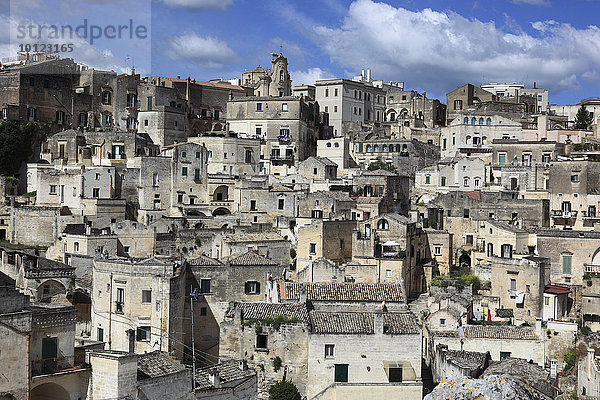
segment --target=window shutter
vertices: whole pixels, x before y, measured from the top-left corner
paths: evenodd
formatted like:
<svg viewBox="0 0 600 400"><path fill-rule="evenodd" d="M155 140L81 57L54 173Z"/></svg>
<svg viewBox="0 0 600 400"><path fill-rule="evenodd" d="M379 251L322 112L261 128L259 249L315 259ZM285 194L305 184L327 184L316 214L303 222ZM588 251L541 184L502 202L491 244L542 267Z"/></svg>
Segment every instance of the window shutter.
<svg viewBox="0 0 600 400"><path fill-rule="evenodd" d="M258 282L254 283L256 284L256 294L260 294L260 283Z"/></svg>
<svg viewBox="0 0 600 400"><path fill-rule="evenodd" d="M246 282L245 285L245 294L249 294L250 290L250 282Z"/></svg>

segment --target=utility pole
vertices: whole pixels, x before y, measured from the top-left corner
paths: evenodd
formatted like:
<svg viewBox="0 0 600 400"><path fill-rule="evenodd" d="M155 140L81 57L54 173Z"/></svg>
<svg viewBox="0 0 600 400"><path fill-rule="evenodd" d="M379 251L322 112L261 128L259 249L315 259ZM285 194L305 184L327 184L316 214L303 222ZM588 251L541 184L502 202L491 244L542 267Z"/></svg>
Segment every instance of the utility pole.
<svg viewBox="0 0 600 400"><path fill-rule="evenodd" d="M194 331L194 308L193 304L198 295L198 291L193 289L192 284L190 287L190 295L191 317L191 333L192 355L192 361L193 375L192 379L193 387L193 392L195 396L196 386L195 378L196 366L195 350Z"/></svg>

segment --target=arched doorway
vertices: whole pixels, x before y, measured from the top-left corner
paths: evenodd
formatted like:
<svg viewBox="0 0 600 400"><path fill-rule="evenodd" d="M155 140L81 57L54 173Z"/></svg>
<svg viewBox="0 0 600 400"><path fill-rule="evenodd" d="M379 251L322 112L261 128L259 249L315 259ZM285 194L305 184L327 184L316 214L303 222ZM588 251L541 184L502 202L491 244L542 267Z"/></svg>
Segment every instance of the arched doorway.
<svg viewBox="0 0 600 400"><path fill-rule="evenodd" d="M471 266L471 259L468 253L466 252L464 252L460 255L459 260L459 268L462 269L469 269Z"/></svg>
<svg viewBox="0 0 600 400"><path fill-rule="evenodd" d="M59 282L55 280L48 280L43 282L38 286L37 293L37 301L41 302L50 303L53 298L58 295L66 295L66 289L64 285Z"/></svg>
<svg viewBox="0 0 600 400"><path fill-rule="evenodd" d="M32 389L31 394L31 400L70 400L69 393L61 386L57 384L53 383L44 383Z"/></svg>

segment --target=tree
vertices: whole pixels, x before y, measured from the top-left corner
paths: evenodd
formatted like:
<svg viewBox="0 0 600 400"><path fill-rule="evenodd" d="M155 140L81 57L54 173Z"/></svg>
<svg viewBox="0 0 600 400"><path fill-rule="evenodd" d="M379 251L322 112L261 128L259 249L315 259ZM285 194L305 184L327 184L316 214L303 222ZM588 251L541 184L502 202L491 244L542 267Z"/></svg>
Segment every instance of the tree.
<svg viewBox="0 0 600 400"><path fill-rule="evenodd" d="M31 123L23 124L18 121L11 120L0 123L0 174L11 176L18 173L23 162L27 161L33 152L33 146L38 137L39 132L37 126Z"/></svg>
<svg viewBox="0 0 600 400"><path fill-rule="evenodd" d="M397 173L397 171L393 164L385 162L381 160L377 160L369 164L368 168L366 168L370 171L374 171L379 170L379 169L388 171L393 173Z"/></svg>
<svg viewBox="0 0 600 400"><path fill-rule="evenodd" d="M300 400L301 396L297 388L293 383L285 381L280 381L271 386L269 390L269 400Z"/></svg>
<svg viewBox="0 0 600 400"><path fill-rule="evenodd" d="M591 113L586 109L585 105L581 105L577 112L575 119L575 129L588 130L593 123L593 117Z"/></svg>

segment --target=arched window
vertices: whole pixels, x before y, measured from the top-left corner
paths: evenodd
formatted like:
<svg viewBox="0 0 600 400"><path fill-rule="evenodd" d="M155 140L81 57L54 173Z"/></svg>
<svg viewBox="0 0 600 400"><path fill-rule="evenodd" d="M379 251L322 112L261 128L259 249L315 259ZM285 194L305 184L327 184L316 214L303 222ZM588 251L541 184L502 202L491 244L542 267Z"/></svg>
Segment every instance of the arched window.
<svg viewBox="0 0 600 400"><path fill-rule="evenodd" d="M471 119L471 124L474 125L476 124L476 119L477 118L473 117Z"/></svg>
<svg viewBox="0 0 600 400"><path fill-rule="evenodd" d="M74 242L74 250L75 252L79 252L79 244L78 242Z"/></svg>
<svg viewBox="0 0 600 400"><path fill-rule="evenodd" d="M372 148L370 144L369 143L366 147L366 151L368 152L372 152Z"/></svg>
<svg viewBox="0 0 600 400"><path fill-rule="evenodd" d="M487 118L486 121L486 125L491 125L492 121L491 122L491 118Z"/></svg>
<svg viewBox="0 0 600 400"><path fill-rule="evenodd" d="M401 148L399 144L397 144L395 148L396 152L400 152L401 150Z"/></svg>
<svg viewBox="0 0 600 400"><path fill-rule="evenodd" d="M389 118L390 121L395 121L396 115L395 117L395 113L390 113Z"/></svg>
<svg viewBox="0 0 600 400"><path fill-rule="evenodd" d="M476 188L480 187L480 180L479 178L475 178L474 181L474 185Z"/></svg>
<svg viewBox="0 0 600 400"><path fill-rule="evenodd" d="M381 219L378 221L377 228L379 230L388 230L389 228L389 224L387 220L385 219Z"/></svg>
<svg viewBox="0 0 600 400"><path fill-rule="evenodd" d="M463 185L464 187L468 187L469 185L469 178L467 177L466 176L463 180Z"/></svg>
<svg viewBox="0 0 600 400"><path fill-rule="evenodd" d="M329 141L326 145L327 148L331 148L331 144Z"/></svg>
<svg viewBox="0 0 600 400"><path fill-rule="evenodd" d="M482 117L480 117L479 120L479 125L483 125L484 121Z"/></svg>
<svg viewBox="0 0 600 400"><path fill-rule="evenodd" d="M380 145L376 144L374 146L374 152L377 152L375 153L379 152L379 146Z"/></svg>
<svg viewBox="0 0 600 400"><path fill-rule="evenodd" d="M469 122L469 121L468 117L464 117L464 121L463 119L464 124L468 124Z"/></svg>
<svg viewBox="0 0 600 400"><path fill-rule="evenodd" d="M338 142L335 142L334 145L335 148L339 148L340 146Z"/></svg>
<svg viewBox="0 0 600 400"><path fill-rule="evenodd" d="M403 144L402 147L402 152L407 152L407 144Z"/></svg>
<svg viewBox="0 0 600 400"><path fill-rule="evenodd" d="M388 152L388 148L387 144L384 144L382 148L382 152Z"/></svg>

